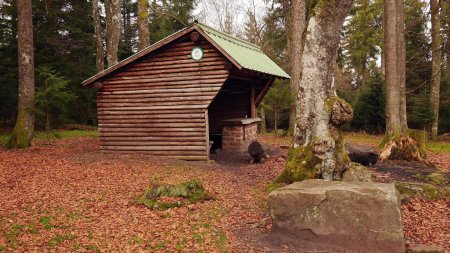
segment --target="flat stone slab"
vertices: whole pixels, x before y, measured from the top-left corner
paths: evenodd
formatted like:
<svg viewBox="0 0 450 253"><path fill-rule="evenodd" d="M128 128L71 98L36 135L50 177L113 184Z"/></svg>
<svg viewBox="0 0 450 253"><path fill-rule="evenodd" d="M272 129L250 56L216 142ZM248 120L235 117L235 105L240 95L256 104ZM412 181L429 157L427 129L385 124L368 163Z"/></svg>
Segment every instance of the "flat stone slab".
<svg viewBox="0 0 450 253"><path fill-rule="evenodd" d="M406 252L409 253L445 253L445 251L443 247L432 245L418 244L414 244L409 247Z"/></svg>
<svg viewBox="0 0 450 253"><path fill-rule="evenodd" d="M269 194L268 201L273 221L274 232L283 234L295 240L301 239L333 245L343 246L349 250L357 252L368 252L373 253L377 252L404 253L404 240L401 220L400 199L394 184L348 182L315 180L304 180L276 190Z"/></svg>

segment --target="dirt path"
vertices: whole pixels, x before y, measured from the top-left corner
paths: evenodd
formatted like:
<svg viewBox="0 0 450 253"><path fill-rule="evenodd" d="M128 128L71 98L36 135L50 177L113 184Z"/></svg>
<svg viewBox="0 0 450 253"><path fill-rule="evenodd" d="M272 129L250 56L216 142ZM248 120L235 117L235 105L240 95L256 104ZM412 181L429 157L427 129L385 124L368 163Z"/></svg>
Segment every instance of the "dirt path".
<svg viewBox="0 0 450 253"><path fill-rule="evenodd" d="M304 242L301 250L295 250L282 240L271 235L265 199L265 186L278 175L285 162L278 156L287 150L279 150L263 165L250 165L244 159L225 164L177 161L145 156L103 155L98 152L98 141L94 138L75 138L55 141L51 146L38 146L25 150L0 150L0 252L142 252L304 252L308 250L332 250ZM141 206L136 206L130 203L142 193L152 180L168 183L177 183L199 177L204 183L206 189L215 196L217 200L164 211L151 211Z"/></svg>

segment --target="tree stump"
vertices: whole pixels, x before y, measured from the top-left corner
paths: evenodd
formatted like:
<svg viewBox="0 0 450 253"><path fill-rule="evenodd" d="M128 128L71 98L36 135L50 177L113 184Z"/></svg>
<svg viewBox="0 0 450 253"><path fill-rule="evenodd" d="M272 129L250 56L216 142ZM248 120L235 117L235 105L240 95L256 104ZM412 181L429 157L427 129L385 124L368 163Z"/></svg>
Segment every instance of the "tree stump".
<svg viewBox="0 0 450 253"><path fill-rule="evenodd" d="M261 143L257 141L253 141L249 146L248 148L248 152L252 158L251 163L262 163L266 160L265 159L269 158L268 153L267 155L266 149Z"/></svg>

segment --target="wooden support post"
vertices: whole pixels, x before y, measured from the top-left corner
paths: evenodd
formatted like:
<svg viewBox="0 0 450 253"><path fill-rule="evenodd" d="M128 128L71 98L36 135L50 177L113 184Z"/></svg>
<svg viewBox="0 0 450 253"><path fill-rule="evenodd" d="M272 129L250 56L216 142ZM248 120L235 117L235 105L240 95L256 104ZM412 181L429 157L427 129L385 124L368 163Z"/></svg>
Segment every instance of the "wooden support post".
<svg viewBox="0 0 450 253"><path fill-rule="evenodd" d="M206 161L209 162L210 160L210 147L209 130L209 125L208 110L205 110L205 114L206 132Z"/></svg>
<svg viewBox="0 0 450 253"><path fill-rule="evenodd" d="M253 84L251 88L250 103L250 114L251 118L256 118L257 116L256 110L255 97L255 93L256 93L255 89L255 85Z"/></svg>

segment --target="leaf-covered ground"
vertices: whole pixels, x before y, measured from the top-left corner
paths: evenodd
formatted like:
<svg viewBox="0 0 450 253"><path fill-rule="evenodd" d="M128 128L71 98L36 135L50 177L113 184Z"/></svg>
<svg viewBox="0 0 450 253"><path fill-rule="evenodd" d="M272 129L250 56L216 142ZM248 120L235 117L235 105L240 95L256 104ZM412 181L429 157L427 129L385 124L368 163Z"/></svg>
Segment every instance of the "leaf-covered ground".
<svg viewBox="0 0 450 253"><path fill-rule="evenodd" d="M7 150L0 148L0 252L141 252L259 252L268 251L275 252L290 251L286 245L269 243L267 237L270 226L265 203L265 186L277 176L285 161L279 156L288 151L283 148L263 165L252 165L245 162L225 164L177 161L145 156L115 155L104 155L98 152L98 143L95 137L83 137L54 140L47 146L42 140L27 150ZM409 241L439 244L448 247L449 200L431 201L414 200L411 205L403 207L405 233ZM214 196L215 200L163 211L154 211L131 203L154 181L175 184L194 178L201 179L207 191ZM262 140L277 146L289 144L288 138L262 136ZM313 245L305 245L305 250L327 250Z"/></svg>

